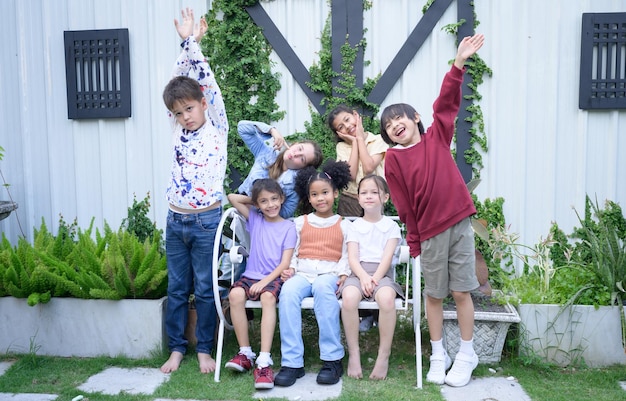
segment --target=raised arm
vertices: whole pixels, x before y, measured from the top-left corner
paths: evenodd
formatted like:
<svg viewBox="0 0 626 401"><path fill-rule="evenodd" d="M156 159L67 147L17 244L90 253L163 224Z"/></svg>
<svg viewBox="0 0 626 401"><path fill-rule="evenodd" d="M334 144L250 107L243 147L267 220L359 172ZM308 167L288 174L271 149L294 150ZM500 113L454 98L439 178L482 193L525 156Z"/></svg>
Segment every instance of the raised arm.
<svg viewBox="0 0 626 401"><path fill-rule="evenodd" d="M265 123L256 121L242 120L238 122L237 129L239 135L255 158L259 155L267 152L271 152L273 149L264 142L272 137L271 133L273 127Z"/></svg>
<svg viewBox="0 0 626 401"><path fill-rule="evenodd" d="M229 201L242 216L247 220L249 217L250 210L253 205L252 200L249 196L238 194L231 193L227 196Z"/></svg>
<svg viewBox="0 0 626 401"><path fill-rule="evenodd" d="M477 52L481 48L484 43L484 34L474 34L476 35L464 37L458 46L457 53L455 58L454 65L461 70L464 66L466 60Z"/></svg>
<svg viewBox="0 0 626 401"><path fill-rule="evenodd" d="M181 21L174 19L174 24L179 35L183 41L181 45L182 50L174 65L172 76L187 76L196 80L200 85L208 105L208 115L213 124L223 135L227 136L228 132L228 122L221 91L218 85L210 66L202 53L197 39L201 39L207 29L207 24L203 16L198 24L194 24L194 19L193 10L188 8L181 11Z"/></svg>

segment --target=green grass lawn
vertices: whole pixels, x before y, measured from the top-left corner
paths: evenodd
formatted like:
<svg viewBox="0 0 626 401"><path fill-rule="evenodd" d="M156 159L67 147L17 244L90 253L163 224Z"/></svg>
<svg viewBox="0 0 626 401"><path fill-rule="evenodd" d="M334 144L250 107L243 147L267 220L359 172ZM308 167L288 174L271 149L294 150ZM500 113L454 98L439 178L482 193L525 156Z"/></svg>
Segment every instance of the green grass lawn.
<svg viewBox="0 0 626 401"><path fill-rule="evenodd" d="M509 335L502 362L495 365L480 365L475 371L475 377L504 376L514 376L534 401L574 401L581 400L610 401L626 399L626 392L620 388L618 381L626 381L626 365L600 369L592 369L581 367L562 368L541 363L528 358L522 359L515 357L513 330ZM147 367L158 368L167 357L168 353L159 353L152 358L139 360L123 358L65 358L40 356L33 353L24 355L5 354L0 357L4 361L15 360L13 365L0 379L0 392L21 392L59 394L58 401L69 400L82 393L75 388L82 384L91 376L109 367ZM342 395L337 399L360 401L377 399L400 400L444 400L439 386L424 382L423 390L416 389L415 354L412 325L399 321L396 332L388 377L386 381L354 380L344 375ZM170 380L161 386L150 396L85 394L85 401L116 400L148 401L155 398L221 400L253 400L254 391L252 374L238 374L222 369L221 382L215 383L212 375L200 375L194 352L189 352L180 369L172 374ZM316 373L320 367L315 320L310 311L305 313L305 363L307 371ZM361 335L362 360L365 378L369 375L374 363L378 341L377 329ZM228 360L238 349L233 332L228 334L224 350L224 359ZM422 326L424 371L428 368L428 337ZM277 334L272 355L277 369L280 362L279 340ZM251 338L258 351L258 323L256 319L251 329ZM491 373L489 368L495 369L497 373Z"/></svg>

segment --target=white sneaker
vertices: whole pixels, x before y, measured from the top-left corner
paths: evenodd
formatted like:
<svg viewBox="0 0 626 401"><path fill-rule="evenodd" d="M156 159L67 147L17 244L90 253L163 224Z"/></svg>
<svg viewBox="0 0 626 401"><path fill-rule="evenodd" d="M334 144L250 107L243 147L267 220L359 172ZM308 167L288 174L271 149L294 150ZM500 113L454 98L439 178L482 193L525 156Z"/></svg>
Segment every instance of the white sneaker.
<svg viewBox="0 0 626 401"><path fill-rule="evenodd" d="M426 377L426 381L437 384L443 384L446 377L446 371L451 367L452 363L451 359L445 351L444 354L438 355L432 355L430 358L430 368L428 372Z"/></svg>
<svg viewBox="0 0 626 401"><path fill-rule="evenodd" d="M457 353L453 366L445 377L445 383L453 387L459 387L464 386L469 383L473 371L476 367L478 365L479 359L476 353L471 356L461 353Z"/></svg>

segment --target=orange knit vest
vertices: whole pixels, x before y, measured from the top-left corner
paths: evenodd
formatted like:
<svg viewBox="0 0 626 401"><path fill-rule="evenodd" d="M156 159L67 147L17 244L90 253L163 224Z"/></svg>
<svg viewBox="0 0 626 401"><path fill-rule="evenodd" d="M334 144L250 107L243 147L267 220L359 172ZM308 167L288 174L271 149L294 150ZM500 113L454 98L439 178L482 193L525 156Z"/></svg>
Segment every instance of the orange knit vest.
<svg viewBox="0 0 626 401"><path fill-rule="evenodd" d="M342 249L344 240L341 226L342 218L338 219L336 224L329 227L321 228L312 226L308 221L308 216L304 215L304 223L300 234L300 245L298 253L298 258L334 261L339 261L342 255Z"/></svg>

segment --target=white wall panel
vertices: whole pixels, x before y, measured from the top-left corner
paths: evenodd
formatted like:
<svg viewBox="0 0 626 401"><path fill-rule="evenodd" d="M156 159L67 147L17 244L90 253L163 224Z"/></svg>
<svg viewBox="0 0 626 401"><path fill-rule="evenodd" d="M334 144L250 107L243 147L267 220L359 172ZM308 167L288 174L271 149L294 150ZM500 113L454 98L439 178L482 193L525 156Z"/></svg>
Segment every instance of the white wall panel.
<svg viewBox="0 0 626 401"><path fill-rule="evenodd" d="M210 1L124 0L4 0L0 17L5 47L0 55L0 118L0 143L7 151L0 167L18 204L19 221L28 238L43 217L50 228L56 229L59 213L69 222L76 217L84 228L94 216L99 228L105 220L116 229L135 195L141 200L149 190L152 197L152 216L163 229L166 207L163 197L169 169L171 139L160 92L169 79L172 64L179 51L179 40L172 23L184 5L205 12ZM484 157L483 181L476 191L480 199L503 197L506 220L525 244L533 244L546 235L553 220L568 233L577 222L572 206L582 212L585 194L626 204L626 111L583 111L578 109L581 16L583 12L625 12L626 0L579 1L575 2L532 0L481 0L474 3L480 31L488 38L480 54L495 74L480 87L489 148ZM63 30L129 28L131 56L132 118L116 120L67 120ZM425 124L432 123L432 106L455 51L455 39L440 28L457 20L456 2L452 3L381 106L402 101L411 104L421 113ZM367 45L364 78L373 77L385 70L421 17L424 0L374 0L372 8L364 13ZM319 38L330 11L328 0L274 0L261 3L307 68L318 62ZM304 121L310 121L310 103L275 53L276 71L282 75L277 101L286 118L276 124L285 136L304 129ZM14 242L21 233L15 214L0 222L0 230Z"/></svg>

